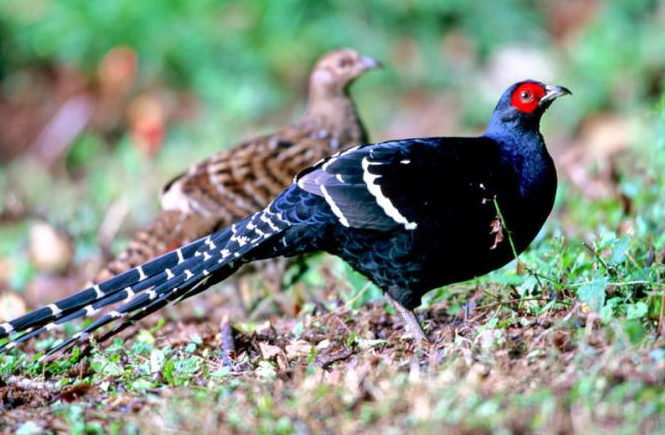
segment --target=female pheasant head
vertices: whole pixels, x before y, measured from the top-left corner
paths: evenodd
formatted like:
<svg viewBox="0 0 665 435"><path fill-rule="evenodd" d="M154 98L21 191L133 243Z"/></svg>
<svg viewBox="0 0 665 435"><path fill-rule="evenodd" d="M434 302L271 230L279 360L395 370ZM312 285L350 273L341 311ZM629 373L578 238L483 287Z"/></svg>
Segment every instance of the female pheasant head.
<svg viewBox="0 0 665 435"><path fill-rule="evenodd" d="M341 95L346 95L349 85L356 79L367 71L381 67L381 63L370 57L364 56L352 49L345 48L328 52L322 56L316 64L310 76L310 93L311 97L326 97L328 98Z"/></svg>

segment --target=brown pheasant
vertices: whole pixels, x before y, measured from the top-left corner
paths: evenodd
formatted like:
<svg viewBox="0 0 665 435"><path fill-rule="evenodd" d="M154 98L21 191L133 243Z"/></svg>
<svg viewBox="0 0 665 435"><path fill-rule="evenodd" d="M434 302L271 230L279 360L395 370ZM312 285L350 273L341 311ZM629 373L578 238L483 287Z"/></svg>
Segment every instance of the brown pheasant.
<svg viewBox="0 0 665 435"><path fill-rule="evenodd" d="M379 62L349 49L340 49L325 54L313 68L309 82L309 94L307 111L299 121L272 134L248 140L231 149L212 156L193 166L185 173L175 178L164 187L161 198L162 211L144 230L137 233L123 252L96 276L96 281L100 282L195 239L205 236L218 228L227 226L254 212L262 209L280 192L290 184L297 173L324 157L348 146L367 143L367 135L348 90L351 83L365 72L380 66Z"/></svg>

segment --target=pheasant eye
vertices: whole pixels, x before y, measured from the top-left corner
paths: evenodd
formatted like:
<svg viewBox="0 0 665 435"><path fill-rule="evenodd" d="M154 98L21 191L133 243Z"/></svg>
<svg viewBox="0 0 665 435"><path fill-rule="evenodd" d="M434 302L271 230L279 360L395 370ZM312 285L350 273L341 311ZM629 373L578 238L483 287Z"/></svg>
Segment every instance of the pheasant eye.
<svg viewBox="0 0 665 435"><path fill-rule="evenodd" d="M346 68L347 67L351 64L351 60L348 58L341 58L338 62L338 67L342 68Z"/></svg>
<svg viewBox="0 0 665 435"><path fill-rule="evenodd" d="M520 111L526 113L531 113L538 107L540 100L545 94L545 90L542 85L532 82L527 82L522 84L515 90L511 96L511 105Z"/></svg>

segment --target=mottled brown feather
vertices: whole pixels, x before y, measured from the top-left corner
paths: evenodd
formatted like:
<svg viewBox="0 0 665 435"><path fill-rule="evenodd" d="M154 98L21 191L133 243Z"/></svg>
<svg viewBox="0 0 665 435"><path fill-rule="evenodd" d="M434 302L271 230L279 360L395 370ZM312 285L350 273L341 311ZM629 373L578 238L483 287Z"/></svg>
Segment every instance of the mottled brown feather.
<svg viewBox="0 0 665 435"><path fill-rule="evenodd" d="M379 63L348 48L327 53L317 62L310 75L308 106L307 111L299 121L274 133L248 140L230 149L216 154L198 163L166 185L162 193L162 211L145 229L134 236L126 249L96 277L96 281L101 281L181 245L206 235L218 228L227 226L264 207L280 192L290 184L297 173L324 157L341 149L367 142L367 136L348 91L349 84L366 71L378 67Z"/></svg>

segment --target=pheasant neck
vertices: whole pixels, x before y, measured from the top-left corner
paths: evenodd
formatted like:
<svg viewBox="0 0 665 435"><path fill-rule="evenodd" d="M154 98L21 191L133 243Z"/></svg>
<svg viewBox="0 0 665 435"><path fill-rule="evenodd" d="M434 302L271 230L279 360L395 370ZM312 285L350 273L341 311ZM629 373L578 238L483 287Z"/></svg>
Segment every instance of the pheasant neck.
<svg viewBox="0 0 665 435"><path fill-rule="evenodd" d="M301 121L301 125L309 129L317 129L335 139L341 144L358 144L366 142L366 134L360 120L354 103L348 94L345 92L340 94L323 96L313 94L310 98L310 103L306 113Z"/></svg>

